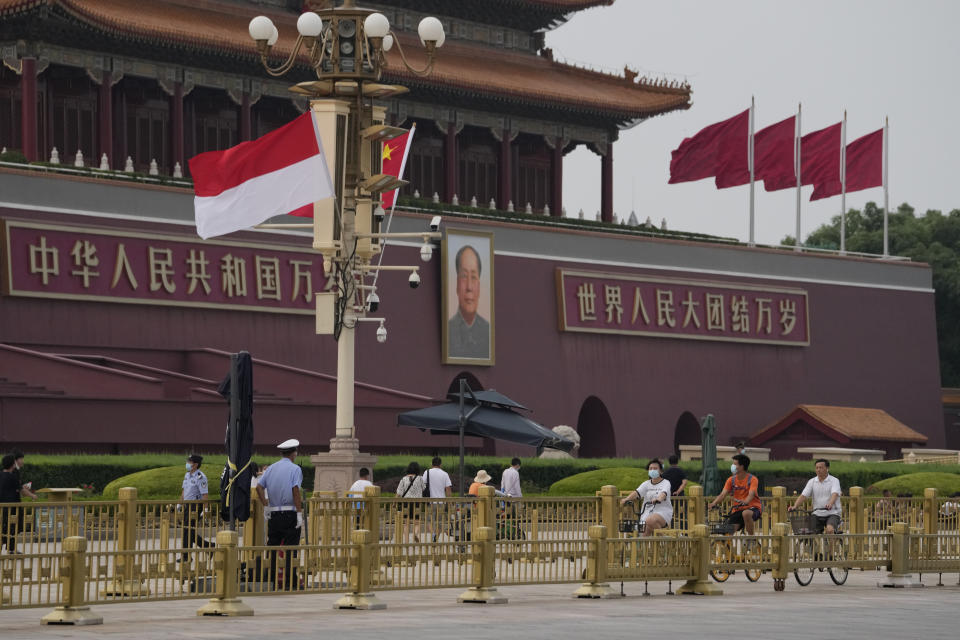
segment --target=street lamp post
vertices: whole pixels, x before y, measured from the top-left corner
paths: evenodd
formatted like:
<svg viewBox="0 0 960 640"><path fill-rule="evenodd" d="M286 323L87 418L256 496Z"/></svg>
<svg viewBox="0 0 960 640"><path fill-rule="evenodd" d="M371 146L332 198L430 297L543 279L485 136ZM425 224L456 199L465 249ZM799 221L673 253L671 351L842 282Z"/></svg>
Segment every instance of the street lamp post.
<svg viewBox="0 0 960 640"><path fill-rule="evenodd" d="M315 203L313 224L260 225L269 228L312 227L314 249L322 254L325 273L333 275L336 283L331 293L316 293L317 333L332 335L338 342L336 430L328 452L310 456L315 466L315 490L345 490L353 481L360 466L373 467L376 457L360 453L354 422L355 332L358 321L380 322L376 334L378 342L386 341L385 318L369 316L377 311L376 273L383 270L410 271L409 282L414 289L419 285L418 266L384 266L373 263L381 250L380 241L393 236L421 236L426 246L439 235L434 228L421 233L393 234L378 232L384 213L379 196L407 182L381 172L380 144L407 131L384 124L385 108L373 102L408 92L406 87L380 83L388 52L395 46L405 67L419 76L432 72L437 51L446 39L440 20L430 16L420 21L418 33L426 51L426 64L421 68L412 67L385 15L356 6L354 0L343 0L342 5L300 15L297 24L299 35L286 60L272 67L270 53L280 34L268 17L256 16L248 26L266 72L280 77L304 62L314 70L317 79L291 86L291 91L308 97L335 188L335 199ZM430 257L426 247L421 255Z"/></svg>

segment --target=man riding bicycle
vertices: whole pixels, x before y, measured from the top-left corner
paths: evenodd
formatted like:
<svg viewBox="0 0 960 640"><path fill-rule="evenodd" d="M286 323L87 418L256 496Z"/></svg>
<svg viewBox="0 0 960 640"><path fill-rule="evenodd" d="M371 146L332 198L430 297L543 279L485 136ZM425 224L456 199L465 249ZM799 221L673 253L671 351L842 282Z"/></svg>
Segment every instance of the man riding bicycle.
<svg viewBox="0 0 960 640"><path fill-rule="evenodd" d="M788 507L788 511L793 511L807 498L811 498L813 508L811 520L811 528L817 533L825 532L829 534L835 533L839 528L841 517L841 488L839 480L835 477L829 474L829 461L825 459L818 459L815 463L816 476L810 479L793 505Z"/></svg>
<svg viewBox="0 0 960 640"><path fill-rule="evenodd" d="M730 468L732 475L727 480L722 491L709 505L710 510L715 508L724 498L732 493L734 506L725 522L734 526L734 531L744 528L746 535L754 535L755 523L760 519L762 504L758 494L759 482L756 477L748 472L750 458L744 454L738 454L733 457L733 463Z"/></svg>

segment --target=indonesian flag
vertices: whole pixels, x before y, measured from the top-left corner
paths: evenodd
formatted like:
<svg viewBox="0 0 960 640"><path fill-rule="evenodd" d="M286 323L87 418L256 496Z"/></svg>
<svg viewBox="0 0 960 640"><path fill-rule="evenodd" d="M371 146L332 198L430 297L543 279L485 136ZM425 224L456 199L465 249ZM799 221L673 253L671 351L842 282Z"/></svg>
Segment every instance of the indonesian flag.
<svg viewBox="0 0 960 640"><path fill-rule="evenodd" d="M402 179L411 143L415 132L416 124L414 123L409 132L383 143L381 165L381 172ZM392 209L395 203L397 189L381 195L383 209Z"/></svg>
<svg viewBox="0 0 960 640"><path fill-rule="evenodd" d="M189 164L194 181L195 199L195 216L198 235L204 239L252 227L274 216L286 214L312 215L312 203L334 196L334 189L312 114L308 111L286 125L255 140L244 142L227 150L202 153L190 159Z"/></svg>

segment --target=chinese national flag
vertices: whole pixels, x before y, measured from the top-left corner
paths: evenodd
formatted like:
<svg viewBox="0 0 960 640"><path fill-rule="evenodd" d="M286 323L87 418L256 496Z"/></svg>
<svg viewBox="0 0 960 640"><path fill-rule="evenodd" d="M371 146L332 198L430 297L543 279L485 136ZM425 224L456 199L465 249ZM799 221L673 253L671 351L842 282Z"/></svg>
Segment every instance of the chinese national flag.
<svg viewBox="0 0 960 640"><path fill-rule="evenodd" d="M389 140L383 143L381 172L402 179L410 146L415 132L415 123L408 133ZM382 206L385 210L389 210L394 206L397 190L381 193Z"/></svg>

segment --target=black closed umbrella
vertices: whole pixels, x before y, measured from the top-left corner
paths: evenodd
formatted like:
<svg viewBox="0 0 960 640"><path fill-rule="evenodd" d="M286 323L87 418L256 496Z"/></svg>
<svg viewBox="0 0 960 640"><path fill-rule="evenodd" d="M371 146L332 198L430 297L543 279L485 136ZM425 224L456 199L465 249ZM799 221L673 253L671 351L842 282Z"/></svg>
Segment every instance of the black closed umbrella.
<svg viewBox="0 0 960 640"><path fill-rule="evenodd" d="M231 370L218 387L218 392L228 401L229 411L225 442L228 459L221 477L221 513L228 521L232 530L236 521L244 522L250 517L250 483L251 471L249 467L253 444L253 399L252 358L247 351L231 354Z"/></svg>
<svg viewBox="0 0 960 640"><path fill-rule="evenodd" d="M463 479L464 435L504 440L541 448L545 447L571 451L575 444L516 412L513 408L527 409L500 393L493 391L472 392L462 379L460 394L451 394L458 401L417 410L405 412L398 415L398 426L415 427L435 434L460 435L460 493L463 494Z"/></svg>

